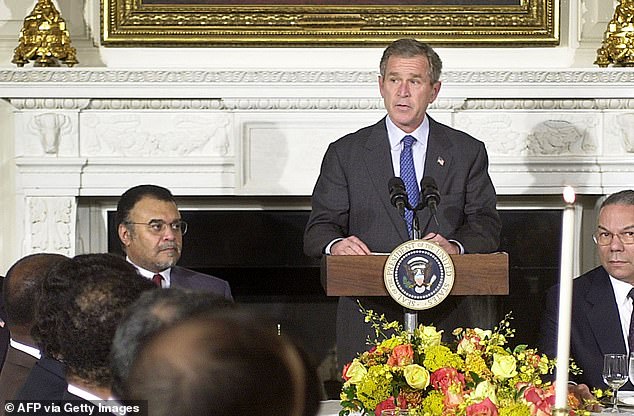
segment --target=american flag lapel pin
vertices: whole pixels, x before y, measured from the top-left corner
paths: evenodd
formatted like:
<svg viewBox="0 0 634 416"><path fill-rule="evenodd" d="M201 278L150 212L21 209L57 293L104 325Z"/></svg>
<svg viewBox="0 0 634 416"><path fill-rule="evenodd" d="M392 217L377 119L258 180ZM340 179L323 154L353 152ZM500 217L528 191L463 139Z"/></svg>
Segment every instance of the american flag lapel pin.
<svg viewBox="0 0 634 416"><path fill-rule="evenodd" d="M438 157L437 162L440 166L444 166L445 162L445 161L442 157Z"/></svg>

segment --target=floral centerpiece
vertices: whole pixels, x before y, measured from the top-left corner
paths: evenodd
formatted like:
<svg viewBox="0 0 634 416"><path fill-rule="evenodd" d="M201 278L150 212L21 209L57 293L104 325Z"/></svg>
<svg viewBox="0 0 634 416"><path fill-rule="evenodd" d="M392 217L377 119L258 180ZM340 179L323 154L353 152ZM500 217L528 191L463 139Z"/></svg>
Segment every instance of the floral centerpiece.
<svg viewBox="0 0 634 416"><path fill-rule="evenodd" d="M455 342L446 345L441 341L442 333L432 326L421 325L412 332L405 331L398 322L387 322L383 315L379 316L372 311L361 308L367 322L371 324L376 334L372 349L362 353L343 369L344 384L341 393L341 416L346 416L353 412L364 414L373 412L379 416L383 410L396 408L407 409L410 415L419 416L461 415L470 416L551 416L555 401L554 384L542 380L543 376L552 372L555 361L522 344L510 350L507 339L514 335L508 314L493 330L471 329L457 329L453 331ZM572 395L568 397L569 409L581 409L581 403Z"/></svg>

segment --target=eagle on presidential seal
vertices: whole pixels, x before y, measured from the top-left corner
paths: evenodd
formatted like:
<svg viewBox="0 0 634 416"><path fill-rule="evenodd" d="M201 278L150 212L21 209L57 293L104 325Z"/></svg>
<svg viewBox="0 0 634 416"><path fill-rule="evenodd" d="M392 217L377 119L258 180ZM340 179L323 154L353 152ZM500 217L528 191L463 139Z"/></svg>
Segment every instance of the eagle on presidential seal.
<svg viewBox="0 0 634 416"><path fill-rule="evenodd" d="M414 290L416 293L421 294L426 292L437 279L437 277L433 272L432 267L427 258L417 256L408 260L404 266L407 282L404 282L407 287Z"/></svg>

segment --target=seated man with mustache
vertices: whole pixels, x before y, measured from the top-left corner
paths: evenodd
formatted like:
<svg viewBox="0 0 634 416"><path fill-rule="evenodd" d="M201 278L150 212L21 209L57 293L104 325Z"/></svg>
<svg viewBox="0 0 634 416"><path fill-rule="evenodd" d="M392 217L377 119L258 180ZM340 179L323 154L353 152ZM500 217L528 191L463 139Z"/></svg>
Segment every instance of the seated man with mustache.
<svg viewBox="0 0 634 416"><path fill-rule="evenodd" d="M187 230L187 223L183 221L174 198L168 189L154 185L138 185L127 190L121 197L118 203L116 217L120 242L129 262L136 266L141 275L151 280L161 288L174 287L211 292L224 297L229 300L233 300L228 282L212 276L190 270L176 265L181 255L183 236Z"/></svg>

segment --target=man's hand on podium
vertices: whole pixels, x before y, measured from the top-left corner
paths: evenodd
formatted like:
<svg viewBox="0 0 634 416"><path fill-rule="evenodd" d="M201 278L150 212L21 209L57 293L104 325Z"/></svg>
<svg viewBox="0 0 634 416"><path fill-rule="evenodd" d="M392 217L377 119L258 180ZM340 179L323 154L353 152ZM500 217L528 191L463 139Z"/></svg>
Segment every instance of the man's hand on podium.
<svg viewBox="0 0 634 416"><path fill-rule="evenodd" d="M330 252L333 255L367 255L371 254L371 252L364 242L355 236L349 236L339 241L332 245Z"/></svg>
<svg viewBox="0 0 634 416"><path fill-rule="evenodd" d="M460 254L460 249L457 244L449 241L444 237L442 235L432 232L423 237L423 240L433 242L437 244L442 248L449 254Z"/></svg>

